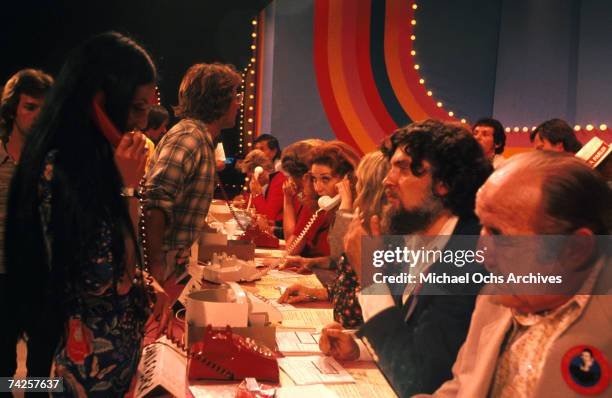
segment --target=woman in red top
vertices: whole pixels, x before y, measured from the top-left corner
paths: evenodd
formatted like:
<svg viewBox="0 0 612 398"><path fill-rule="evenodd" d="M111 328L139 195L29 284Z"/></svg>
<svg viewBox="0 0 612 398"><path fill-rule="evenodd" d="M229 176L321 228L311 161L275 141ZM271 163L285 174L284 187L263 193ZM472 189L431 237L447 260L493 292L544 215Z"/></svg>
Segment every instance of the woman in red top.
<svg viewBox="0 0 612 398"><path fill-rule="evenodd" d="M349 146L339 141L331 141L320 146L313 148L310 154L310 177L317 199L322 196L335 197L339 194L336 185L346 177L350 182L351 189L354 193L354 171L359 161L359 155ZM293 233L287 240L287 249L289 256L298 254L305 257L329 257L330 251L327 235L335 214L336 207L331 210L325 211L302 211L298 219Z"/></svg>
<svg viewBox="0 0 612 398"><path fill-rule="evenodd" d="M258 214L265 216L270 223L282 223L283 217L283 191L282 187L286 179L285 174L275 171L272 161L260 150L255 149L248 154L245 159L242 166L243 172L247 174L250 179L250 196L251 206L254 206ZM255 170L259 166L264 170L254 179ZM247 194L246 201L250 200Z"/></svg>

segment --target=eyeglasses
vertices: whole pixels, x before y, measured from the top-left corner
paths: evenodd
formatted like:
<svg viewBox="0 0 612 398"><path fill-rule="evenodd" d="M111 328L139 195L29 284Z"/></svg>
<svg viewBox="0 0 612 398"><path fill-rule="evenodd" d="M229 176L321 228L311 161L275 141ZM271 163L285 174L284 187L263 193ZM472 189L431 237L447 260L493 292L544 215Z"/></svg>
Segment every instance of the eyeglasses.
<svg viewBox="0 0 612 398"><path fill-rule="evenodd" d="M242 105L243 103L244 98L244 94L242 93L237 93L236 95L236 99L239 104Z"/></svg>

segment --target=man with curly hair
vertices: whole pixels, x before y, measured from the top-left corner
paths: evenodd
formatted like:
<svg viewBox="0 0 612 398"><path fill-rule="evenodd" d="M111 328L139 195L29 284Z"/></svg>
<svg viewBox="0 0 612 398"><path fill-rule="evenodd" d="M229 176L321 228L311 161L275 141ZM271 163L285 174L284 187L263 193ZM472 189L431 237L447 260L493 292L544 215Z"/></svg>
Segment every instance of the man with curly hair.
<svg viewBox="0 0 612 398"><path fill-rule="evenodd" d="M195 64L189 68L180 85L177 105L174 109L175 113L181 120L164 135L155 150L144 184L146 243L150 269L156 280L163 280L173 271L183 271L191 255L191 246L199 240L213 195L215 180L215 142L223 129L234 127L237 113L243 99L238 89L242 81L240 75L232 65L216 64Z"/></svg>
<svg viewBox="0 0 612 398"><path fill-rule="evenodd" d="M372 286L372 280L363 279L372 265L361 263L361 240L368 230L375 236L380 234L380 225L386 225L389 233L397 235L417 235L434 237L433 242L438 249L451 250L475 250L480 227L474 213L475 194L492 171L491 164L472 135L462 126L433 120L411 124L395 132L382 148L389 158L391 167L383 182L390 209L381 220L379 215L373 215L370 220L355 219L349 228L344 244L348 260L360 280L361 290L359 300L365 322L357 333L369 345L381 369L398 395L403 397L422 392L432 392L451 376L451 367L467 334L476 295L481 287L476 284L407 284L383 284ZM323 352L340 360L356 360L364 350L352 335L343 332L338 324L332 324L323 329L320 345ZM414 266L419 274L448 274L460 276L482 272L483 268L476 262L459 268L452 264L433 259L420 261Z"/></svg>

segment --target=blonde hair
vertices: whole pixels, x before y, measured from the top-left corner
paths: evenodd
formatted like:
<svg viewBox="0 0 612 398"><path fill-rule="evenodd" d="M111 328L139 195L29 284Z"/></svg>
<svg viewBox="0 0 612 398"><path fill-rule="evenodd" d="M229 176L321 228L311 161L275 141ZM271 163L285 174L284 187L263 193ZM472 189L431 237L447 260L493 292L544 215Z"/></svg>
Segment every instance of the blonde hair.
<svg viewBox="0 0 612 398"><path fill-rule="evenodd" d="M274 172L274 166L271 160L267 157L263 151L255 149L248 153L241 165L241 171L246 174L252 174L256 167L260 166L266 171L270 173Z"/></svg>
<svg viewBox="0 0 612 398"><path fill-rule="evenodd" d="M375 151L367 154L362 158L355 172L357 179L356 189L357 195L353 205L359 208L364 215L364 219L369 221L372 215L377 215L381 216L385 200L383 181L389 170L390 164L388 160L381 151Z"/></svg>

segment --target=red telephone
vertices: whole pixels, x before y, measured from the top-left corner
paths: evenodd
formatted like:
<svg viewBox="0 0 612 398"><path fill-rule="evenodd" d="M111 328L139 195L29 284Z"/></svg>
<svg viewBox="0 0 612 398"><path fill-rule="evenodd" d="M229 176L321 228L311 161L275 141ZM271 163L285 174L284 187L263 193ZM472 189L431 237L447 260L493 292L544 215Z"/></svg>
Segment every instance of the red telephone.
<svg viewBox="0 0 612 398"><path fill-rule="evenodd" d="M114 148L117 148L122 137L122 135L107 115L103 108L105 100L104 92L100 91L94 95L92 102L92 115L94 122Z"/></svg>
<svg viewBox="0 0 612 398"><path fill-rule="evenodd" d="M265 380L279 382L279 369L275 353L264 346L260 346L251 339L233 333L229 326L224 330L213 330L210 325L206 328L203 340L194 344L190 351L188 363L188 377L198 379L233 380L241 380L247 377L253 377L259 380Z"/></svg>
<svg viewBox="0 0 612 398"><path fill-rule="evenodd" d="M257 225L250 225L242 236L239 237L238 240L243 240L250 241L254 243L256 247L277 248L279 247L279 239L275 236L263 230Z"/></svg>

